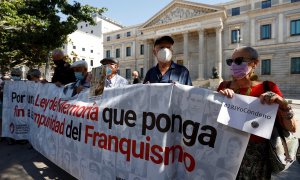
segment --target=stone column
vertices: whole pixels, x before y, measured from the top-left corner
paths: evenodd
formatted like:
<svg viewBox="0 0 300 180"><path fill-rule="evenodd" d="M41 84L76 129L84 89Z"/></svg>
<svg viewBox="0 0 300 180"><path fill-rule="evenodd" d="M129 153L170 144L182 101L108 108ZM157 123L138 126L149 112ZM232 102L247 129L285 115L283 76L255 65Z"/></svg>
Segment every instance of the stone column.
<svg viewBox="0 0 300 180"><path fill-rule="evenodd" d="M255 24L255 20L253 17L250 21L250 42L251 46L255 46L256 36L255 31L256 27Z"/></svg>
<svg viewBox="0 0 300 180"><path fill-rule="evenodd" d="M153 51L153 47L154 43L153 39L149 39L151 40L148 40L148 46L149 44L148 49L148 57L149 67L148 67L149 69L156 65L155 56L154 58Z"/></svg>
<svg viewBox="0 0 300 180"><path fill-rule="evenodd" d="M135 55L136 51L136 42L134 40L132 43L132 55L135 59L136 55L136 53Z"/></svg>
<svg viewBox="0 0 300 180"><path fill-rule="evenodd" d="M198 79L203 80L204 78L204 51L205 53L204 48L204 31L205 30L202 29L198 30L199 41L198 44L199 47L198 52Z"/></svg>
<svg viewBox="0 0 300 180"><path fill-rule="evenodd" d="M251 10L254 10L255 8L255 1L253 0L251 0Z"/></svg>
<svg viewBox="0 0 300 180"><path fill-rule="evenodd" d="M122 43L121 50L120 49L121 53L120 52L121 55L121 59L124 60L126 55L126 51L124 43Z"/></svg>
<svg viewBox="0 0 300 180"><path fill-rule="evenodd" d="M275 33L275 37L278 37L278 43L283 43L283 27L284 29L283 22L283 15L281 12L278 16L278 30L277 34L278 32L277 36Z"/></svg>
<svg viewBox="0 0 300 180"><path fill-rule="evenodd" d="M111 57L116 58L115 50L116 52L115 47L113 44L111 47Z"/></svg>
<svg viewBox="0 0 300 180"><path fill-rule="evenodd" d="M189 69L190 71L190 67L189 54L189 44L188 46L189 42L188 37L188 32L184 32L183 34L184 40L183 46L184 48L183 53L184 51L184 61L187 62L183 64L186 64L188 70Z"/></svg>
<svg viewBox="0 0 300 180"><path fill-rule="evenodd" d="M217 27L216 30L216 56L215 67L216 67L218 71L219 77L222 77L222 29L224 28L220 27Z"/></svg>
<svg viewBox="0 0 300 180"><path fill-rule="evenodd" d="M152 40L145 40L144 43L144 69L145 75L146 73L150 68L154 66L154 58L152 54L153 54L153 45Z"/></svg>

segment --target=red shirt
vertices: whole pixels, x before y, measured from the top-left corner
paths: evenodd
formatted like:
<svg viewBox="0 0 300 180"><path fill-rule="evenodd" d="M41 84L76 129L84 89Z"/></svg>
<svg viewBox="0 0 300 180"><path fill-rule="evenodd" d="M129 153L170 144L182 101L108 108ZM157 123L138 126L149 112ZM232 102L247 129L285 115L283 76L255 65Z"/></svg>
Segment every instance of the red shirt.
<svg viewBox="0 0 300 180"><path fill-rule="evenodd" d="M249 96L258 97L265 92L263 85L263 83L262 83L251 87L251 90ZM282 97L284 97L283 96L280 90L276 84L270 81L268 81L269 90L277 94ZM264 142L266 139L263 138L255 135L251 135L250 137L250 141L255 142ZM217 90L218 91L222 90L230 87L227 87L229 83L229 85L230 85L229 81L223 81L219 86ZM240 93L238 93L244 95L247 93L248 89L249 88L240 88Z"/></svg>

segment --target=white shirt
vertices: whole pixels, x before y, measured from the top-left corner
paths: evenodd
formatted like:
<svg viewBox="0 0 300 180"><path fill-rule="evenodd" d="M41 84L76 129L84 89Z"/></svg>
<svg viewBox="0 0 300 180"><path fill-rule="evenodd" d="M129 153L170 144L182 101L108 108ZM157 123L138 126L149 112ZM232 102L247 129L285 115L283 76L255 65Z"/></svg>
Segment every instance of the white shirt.
<svg viewBox="0 0 300 180"><path fill-rule="evenodd" d="M121 76L117 74L110 79L110 80L106 78L105 83L105 87L120 87L124 86L128 84L128 81L124 78Z"/></svg>

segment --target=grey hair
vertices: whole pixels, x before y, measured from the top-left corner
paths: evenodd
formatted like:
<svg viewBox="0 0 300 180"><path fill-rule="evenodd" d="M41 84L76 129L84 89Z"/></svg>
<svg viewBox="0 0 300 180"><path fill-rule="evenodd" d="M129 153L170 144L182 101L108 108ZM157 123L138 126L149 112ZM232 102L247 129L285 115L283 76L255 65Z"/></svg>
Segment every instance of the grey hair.
<svg viewBox="0 0 300 180"><path fill-rule="evenodd" d="M243 47L239 47L235 49L234 48L234 52L239 51L245 51L250 55L251 59L255 60L258 59L259 55L258 57L258 53L254 48L247 46L241 46Z"/></svg>
<svg viewBox="0 0 300 180"><path fill-rule="evenodd" d="M61 49L54 49L52 52L53 55L59 55L57 54L64 56L65 55L63 50Z"/></svg>

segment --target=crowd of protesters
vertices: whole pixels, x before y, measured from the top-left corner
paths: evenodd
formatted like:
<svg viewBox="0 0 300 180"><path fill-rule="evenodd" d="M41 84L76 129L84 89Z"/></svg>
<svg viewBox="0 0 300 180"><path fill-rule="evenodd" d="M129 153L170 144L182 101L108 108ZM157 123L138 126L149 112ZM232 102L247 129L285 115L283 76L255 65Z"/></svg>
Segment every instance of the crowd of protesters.
<svg viewBox="0 0 300 180"><path fill-rule="evenodd" d="M230 98L236 93L251 96L259 97L263 103L271 104L275 103L279 104L279 108L277 116L277 120L281 127L291 132L295 132L296 128L294 115L290 106L284 99L282 94L276 84L270 81L266 83L269 88L266 90L263 82L251 78L254 76L254 70L259 62L257 51L249 46L236 49L233 53L232 59L225 60L232 73L232 80L222 82L218 88L219 93ZM172 61L172 57L174 40L169 36L164 36L157 39L154 44L153 54L157 60L157 65L149 69L143 81L144 84L153 83L177 83L192 86L190 74L187 68ZM55 84L59 87L64 87L64 92L70 96L74 96L90 88L91 75L88 71L88 65L84 60L76 61L71 65L65 61L65 55L63 51L58 49L53 51L52 55L53 61L55 65L54 72L51 82ZM271 178L270 164L268 163L266 151L260 150L266 148L267 144L265 139L253 135L251 136L237 179L258 179L260 178L267 179ZM119 68L119 60L112 58L105 58L100 62L105 68L106 72L105 87L110 88L126 86L129 82L117 73ZM2 111L3 93L3 86L5 82L9 80L14 81L20 81L22 76L22 71L19 69L13 69L9 75L6 75L1 78L1 92L0 111ZM27 80L32 81L45 83L41 76L41 72L37 69L30 69L27 73ZM132 71L133 79L132 84L142 83L138 71ZM249 155L249 151L257 153L255 155ZM9 138L7 143L12 144L11 139ZM252 161L253 156L258 160Z"/></svg>

